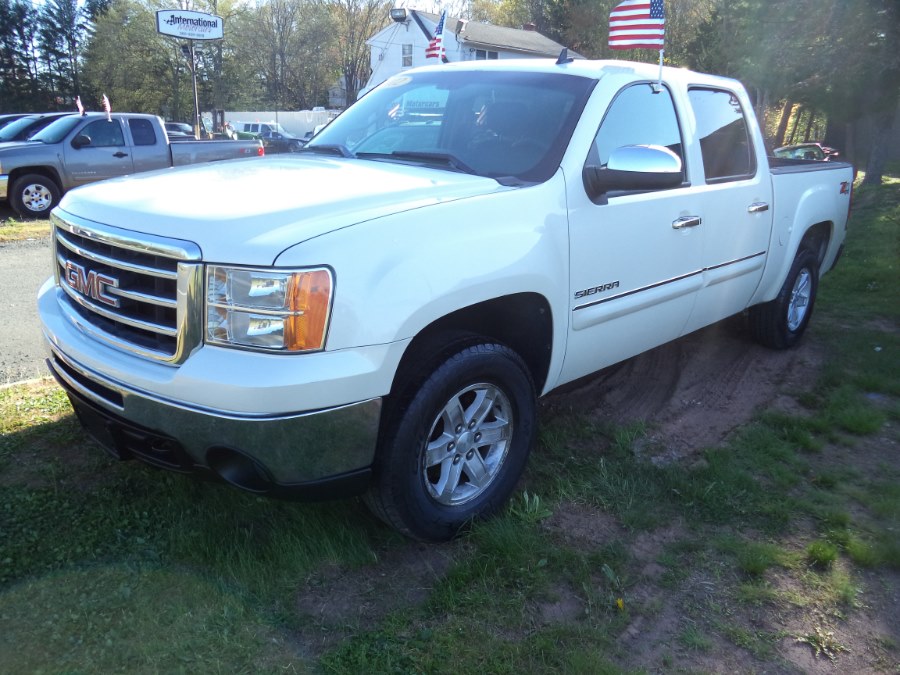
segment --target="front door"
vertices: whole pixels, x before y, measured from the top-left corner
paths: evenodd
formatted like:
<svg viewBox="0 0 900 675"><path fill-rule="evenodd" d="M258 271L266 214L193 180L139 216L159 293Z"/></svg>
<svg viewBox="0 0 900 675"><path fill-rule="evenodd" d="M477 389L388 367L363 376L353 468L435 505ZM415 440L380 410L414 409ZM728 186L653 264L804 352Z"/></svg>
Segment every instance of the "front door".
<svg viewBox="0 0 900 675"><path fill-rule="evenodd" d="M126 143L120 120L116 118L111 120L102 119L91 122L81 129L75 137L86 136L91 140L88 145L78 148L69 143L65 145L65 153L66 165L73 187L100 180L133 173L133 161L130 148Z"/></svg>
<svg viewBox="0 0 900 675"><path fill-rule="evenodd" d="M610 192L602 200L591 201L581 180L569 181L568 202L570 209L570 333L561 381L569 381L678 337L690 316L697 292L702 285L702 225L698 216L698 196L686 179L675 189L639 192ZM666 147L684 160L682 136L669 90L647 82L624 87L615 97L602 121L587 160L591 164L605 165L613 149L624 146L653 145Z"/></svg>

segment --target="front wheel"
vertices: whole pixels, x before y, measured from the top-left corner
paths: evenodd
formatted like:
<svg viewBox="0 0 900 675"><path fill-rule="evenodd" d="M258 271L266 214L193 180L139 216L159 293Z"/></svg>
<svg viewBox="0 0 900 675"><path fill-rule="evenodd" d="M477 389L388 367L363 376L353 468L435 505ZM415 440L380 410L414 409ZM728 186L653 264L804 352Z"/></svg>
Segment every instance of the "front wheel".
<svg viewBox="0 0 900 675"><path fill-rule="evenodd" d="M15 181L9 196L11 206L21 218L47 218L52 209L59 201L60 192L55 182L41 175L31 174L22 177Z"/></svg>
<svg viewBox="0 0 900 675"><path fill-rule="evenodd" d="M391 526L416 539L439 541L451 538L471 520L489 516L506 502L522 472L535 437L536 423L535 391L528 369L517 354L505 346L487 343L466 347L443 362L413 392L389 420L376 465L375 484L365 498L372 511Z"/></svg>
<svg viewBox="0 0 900 675"><path fill-rule="evenodd" d="M795 346L800 340L810 321L817 292L819 259L814 251L803 246L797 253L783 286L776 298L767 303L750 308L750 326L753 337L764 346L775 349L785 349Z"/></svg>

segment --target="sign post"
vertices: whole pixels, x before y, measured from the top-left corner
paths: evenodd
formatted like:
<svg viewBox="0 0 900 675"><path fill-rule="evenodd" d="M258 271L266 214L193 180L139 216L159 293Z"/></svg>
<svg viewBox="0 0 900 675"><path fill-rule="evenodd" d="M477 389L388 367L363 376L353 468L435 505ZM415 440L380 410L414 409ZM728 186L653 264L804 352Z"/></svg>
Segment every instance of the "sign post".
<svg viewBox="0 0 900 675"><path fill-rule="evenodd" d="M219 16L188 10L158 10L157 14L157 31L161 34L188 40L188 45L182 45L182 53L188 61L192 77L194 104L194 129L196 138L200 138L201 123L196 69L197 65L194 44L194 40L218 40L223 38L224 32L224 20Z"/></svg>

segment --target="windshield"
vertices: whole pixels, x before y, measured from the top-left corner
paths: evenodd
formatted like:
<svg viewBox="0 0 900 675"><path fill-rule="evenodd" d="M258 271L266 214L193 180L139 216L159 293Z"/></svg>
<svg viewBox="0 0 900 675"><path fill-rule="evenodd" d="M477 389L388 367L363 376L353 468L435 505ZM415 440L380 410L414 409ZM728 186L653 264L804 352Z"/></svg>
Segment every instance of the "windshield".
<svg viewBox="0 0 900 675"><path fill-rule="evenodd" d="M37 118L38 117L28 116L13 121L0 129L0 142L6 142L15 140L19 133L34 123Z"/></svg>
<svg viewBox="0 0 900 675"><path fill-rule="evenodd" d="M62 117L45 127L30 139L34 141L39 141L48 144L54 144L60 142L68 135L71 130L81 122L82 118L77 115Z"/></svg>
<svg viewBox="0 0 900 675"><path fill-rule="evenodd" d="M458 71L437 68L431 71L399 75L391 78L357 102L315 136L305 148L311 152L327 152L364 159L421 164L493 178L509 183L545 181L556 171L582 108L594 84L594 80L566 74L500 71Z"/></svg>

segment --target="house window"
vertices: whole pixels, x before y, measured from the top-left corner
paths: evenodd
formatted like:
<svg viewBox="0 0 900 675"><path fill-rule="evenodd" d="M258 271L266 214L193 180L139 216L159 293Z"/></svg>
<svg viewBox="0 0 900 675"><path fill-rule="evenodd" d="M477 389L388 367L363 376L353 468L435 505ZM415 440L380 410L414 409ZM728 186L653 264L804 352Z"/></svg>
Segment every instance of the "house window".
<svg viewBox="0 0 900 675"><path fill-rule="evenodd" d="M412 60L412 54L413 44L402 44L402 67L410 67L413 65Z"/></svg>
<svg viewBox="0 0 900 675"><path fill-rule="evenodd" d="M493 60L498 59L498 52L494 51L489 51L478 49L475 52L475 60Z"/></svg>

